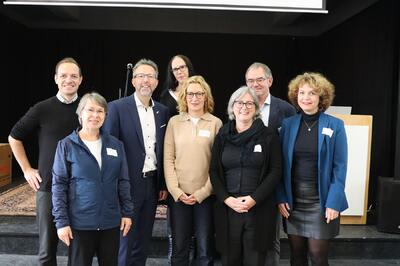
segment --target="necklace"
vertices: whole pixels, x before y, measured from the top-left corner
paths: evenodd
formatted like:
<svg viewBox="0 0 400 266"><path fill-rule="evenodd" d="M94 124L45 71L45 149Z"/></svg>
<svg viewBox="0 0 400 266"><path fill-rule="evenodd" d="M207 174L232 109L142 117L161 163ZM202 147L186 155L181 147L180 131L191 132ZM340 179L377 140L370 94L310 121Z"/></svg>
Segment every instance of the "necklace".
<svg viewBox="0 0 400 266"><path fill-rule="evenodd" d="M308 131L310 132L311 130L317 122L319 120L315 120L311 125L311 127L304 119L303 122L304 122L306 126Z"/></svg>

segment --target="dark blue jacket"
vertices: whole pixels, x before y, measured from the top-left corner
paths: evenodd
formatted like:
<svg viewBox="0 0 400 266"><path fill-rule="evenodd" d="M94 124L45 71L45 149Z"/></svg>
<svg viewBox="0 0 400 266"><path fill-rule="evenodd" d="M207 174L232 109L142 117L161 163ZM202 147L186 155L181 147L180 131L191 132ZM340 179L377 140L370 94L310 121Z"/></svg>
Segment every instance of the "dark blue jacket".
<svg viewBox="0 0 400 266"><path fill-rule="evenodd" d="M271 101L269 119L268 123L268 127L272 128L279 131L281 127L283 119L292 116L296 114L296 110L292 105L285 101L272 95L271 96Z"/></svg>
<svg viewBox="0 0 400 266"><path fill-rule="evenodd" d="M79 137L77 132L73 132L58 143L53 168L53 175L52 194L54 220L57 228L68 226L78 230L103 230L118 227L121 221L121 217L131 217L133 214L133 205L130 194L130 185L127 164L123 145L120 141L108 134L101 132L102 146L101 154L102 158L102 167L100 168L97 161L87 147Z"/></svg>
<svg viewBox="0 0 400 266"><path fill-rule="evenodd" d="M347 141L345 129L343 121L327 114L321 113L319 117L318 130L318 185L321 208L321 212L325 213L325 208L330 208L335 210L341 212L348 208L348 204L345 193L345 185L347 169ZM280 184L278 185L276 194L277 198L277 203L289 203L291 209L293 209L292 181L291 178L294 148L301 120L301 114L296 115L283 120L282 127L280 132L282 145L283 163L283 178Z"/></svg>
<svg viewBox="0 0 400 266"><path fill-rule="evenodd" d="M146 199L146 192L141 185L142 173L146 155L145 151L142 128L135 100L133 93L132 95L113 101L108 104L108 113L103 128L112 135L124 143L128 164L131 186L132 198L134 202L140 202ZM154 101L153 108L156 132L156 140L155 149L157 161L157 177L155 181L155 189L158 195L158 190L166 190L163 167L163 148L165 132L169 117L168 107Z"/></svg>

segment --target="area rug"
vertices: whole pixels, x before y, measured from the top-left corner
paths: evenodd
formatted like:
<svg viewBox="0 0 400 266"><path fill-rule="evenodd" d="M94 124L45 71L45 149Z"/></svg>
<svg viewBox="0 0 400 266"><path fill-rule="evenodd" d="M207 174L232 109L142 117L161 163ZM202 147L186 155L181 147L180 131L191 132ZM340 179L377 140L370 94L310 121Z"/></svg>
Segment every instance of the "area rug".
<svg viewBox="0 0 400 266"><path fill-rule="evenodd" d="M9 216L35 216L35 210L36 206L35 201L35 193L30 187L27 183L24 183L1 193L0 196L0 215Z"/></svg>
<svg viewBox="0 0 400 266"><path fill-rule="evenodd" d="M0 194L0 215L7 216L35 216L36 205L35 198L35 193L26 182L8 190ZM156 219L165 219L166 217L167 208L166 205L158 205L156 212Z"/></svg>

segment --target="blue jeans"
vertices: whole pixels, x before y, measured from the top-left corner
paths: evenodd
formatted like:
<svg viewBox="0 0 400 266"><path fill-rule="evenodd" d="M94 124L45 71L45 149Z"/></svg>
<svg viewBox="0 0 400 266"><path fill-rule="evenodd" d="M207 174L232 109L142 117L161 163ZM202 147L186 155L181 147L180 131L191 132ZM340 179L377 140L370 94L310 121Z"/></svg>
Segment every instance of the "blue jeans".
<svg viewBox="0 0 400 266"><path fill-rule="evenodd" d="M214 237L213 222L213 199L209 197L201 203L197 203L193 205L187 205L181 202L174 202L172 198L170 200L170 213L173 244L171 262L172 266L188 266L190 262L189 261L190 245L193 234L196 240L196 257L194 258L193 265L203 266L208 266L213 265L214 246L213 241Z"/></svg>

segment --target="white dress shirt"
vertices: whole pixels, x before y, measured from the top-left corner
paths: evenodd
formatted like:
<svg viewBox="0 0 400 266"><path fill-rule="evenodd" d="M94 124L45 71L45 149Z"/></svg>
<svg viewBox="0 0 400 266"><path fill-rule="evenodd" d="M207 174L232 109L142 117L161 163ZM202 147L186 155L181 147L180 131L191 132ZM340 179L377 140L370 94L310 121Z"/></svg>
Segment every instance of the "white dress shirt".
<svg viewBox="0 0 400 266"><path fill-rule="evenodd" d="M269 117L270 113L271 95L272 94L268 94L268 96L262 106L260 106L261 114L261 118L265 126L268 126Z"/></svg>
<svg viewBox="0 0 400 266"><path fill-rule="evenodd" d="M150 106L147 107L144 105L142 103L135 93L134 94L135 100L141 125L145 150L146 156L145 154L145 159L144 166L142 172L144 173L150 171L157 170L157 160L155 151L156 139L156 131L154 114L153 109L154 103L152 99L150 99Z"/></svg>

